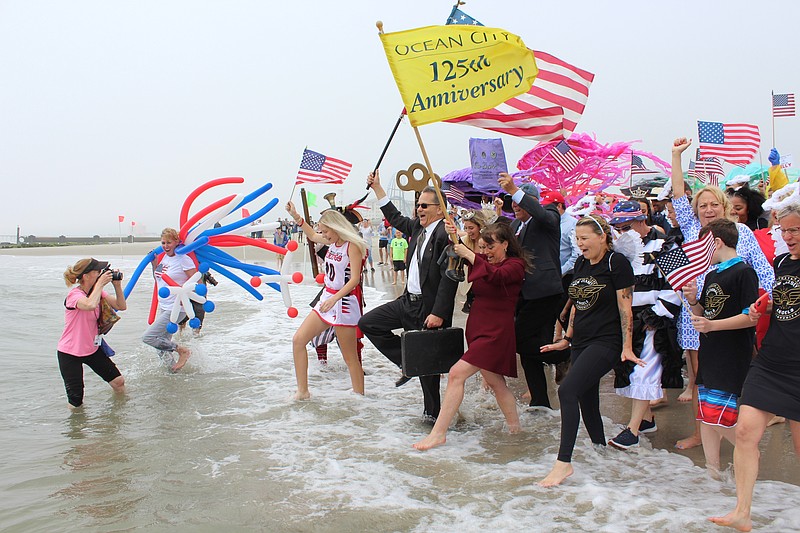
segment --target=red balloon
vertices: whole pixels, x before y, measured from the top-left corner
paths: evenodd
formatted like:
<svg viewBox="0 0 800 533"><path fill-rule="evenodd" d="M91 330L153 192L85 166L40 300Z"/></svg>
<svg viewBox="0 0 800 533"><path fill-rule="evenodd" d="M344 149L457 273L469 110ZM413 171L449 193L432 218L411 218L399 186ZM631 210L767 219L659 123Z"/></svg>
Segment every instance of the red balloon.
<svg viewBox="0 0 800 533"><path fill-rule="evenodd" d="M291 318L296 318L298 315L298 310L294 307L289 307L287 311L288 316Z"/></svg>
<svg viewBox="0 0 800 533"><path fill-rule="evenodd" d="M292 279L293 283L297 284L302 283L302 282L304 278L303 274L300 272L296 272L292 275Z"/></svg>
<svg viewBox="0 0 800 533"><path fill-rule="evenodd" d="M290 240L287 244L287 249L292 252L293 252L297 250L299 245L298 245L297 241Z"/></svg>
<svg viewBox="0 0 800 533"><path fill-rule="evenodd" d="M324 282L324 275L323 273L319 273L316 277L315 279L316 283L321 284L325 283Z"/></svg>
<svg viewBox="0 0 800 533"><path fill-rule="evenodd" d="M250 284L254 287L258 287L260 286L262 282L261 278L257 276L253 276L250 281Z"/></svg>

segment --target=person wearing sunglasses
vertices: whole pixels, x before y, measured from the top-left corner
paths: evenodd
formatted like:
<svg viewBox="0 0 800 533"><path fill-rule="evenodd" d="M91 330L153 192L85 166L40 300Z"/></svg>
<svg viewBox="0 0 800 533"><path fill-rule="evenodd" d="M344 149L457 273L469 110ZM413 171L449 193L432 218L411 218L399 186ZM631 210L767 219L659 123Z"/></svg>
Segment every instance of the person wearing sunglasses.
<svg viewBox="0 0 800 533"><path fill-rule="evenodd" d="M57 353L59 367L64 383L68 399L68 406L72 411L83 405L84 392L83 365L89 366L94 372L108 383L116 393L125 393L124 378L110 357L103 350L103 341L98 330L98 321L101 311L101 300L105 300L115 310L122 311L128 309L122 288L122 276L116 276L109 268L109 263L91 258L86 258L79 261L65 271L63 277L68 287L77 286L72 288L65 299L65 326L58 344ZM114 295L110 294L102 289L109 283L113 283Z"/></svg>
<svg viewBox="0 0 800 533"><path fill-rule="evenodd" d="M431 329L451 326L457 283L446 276L447 261L438 262L450 241L442 220L447 206L440 203L440 197L432 187L427 187L421 192L416 208L417 218L403 216L389 199L380 182L379 174L377 170L368 176L367 183L375 192L380 208L390 225L410 238L406 259L407 273L407 283L403 294L395 300L382 305L365 314L360 320L358 325L365 335L382 354L399 367L401 366L401 337L392 331L399 329L410 330ZM440 393L440 376L420 376L424 400L423 419L429 423L434 423L439 414L441 402ZM402 376L395 386L400 386L408 382L409 378Z"/></svg>

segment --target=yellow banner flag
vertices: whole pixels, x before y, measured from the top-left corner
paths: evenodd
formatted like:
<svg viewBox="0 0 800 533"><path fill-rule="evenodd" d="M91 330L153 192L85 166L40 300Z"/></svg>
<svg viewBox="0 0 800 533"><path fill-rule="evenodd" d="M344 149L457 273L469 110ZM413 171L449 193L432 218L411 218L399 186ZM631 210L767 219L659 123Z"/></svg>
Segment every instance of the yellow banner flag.
<svg viewBox="0 0 800 533"><path fill-rule="evenodd" d="M526 47L521 38L502 29L471 26L448 25L444 26L432 26L380 35L388 61L412 125L417 126L458 117L490 109L530 89L538 72L533 53Z"/></svg>

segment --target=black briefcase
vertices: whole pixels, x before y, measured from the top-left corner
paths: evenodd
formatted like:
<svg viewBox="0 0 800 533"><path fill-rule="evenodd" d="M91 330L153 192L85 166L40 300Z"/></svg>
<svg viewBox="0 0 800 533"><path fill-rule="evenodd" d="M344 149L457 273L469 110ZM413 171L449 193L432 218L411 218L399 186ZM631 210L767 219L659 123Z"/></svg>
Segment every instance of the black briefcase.
<svg viewBox="0 0 800 533"><path fill-rule="evenodd" d="M448 373L450 369L464 354L464 339L463 328L446 328L441 329L406 331L401 334L402 370L404 375L410 377L444 374Z"/></svg>

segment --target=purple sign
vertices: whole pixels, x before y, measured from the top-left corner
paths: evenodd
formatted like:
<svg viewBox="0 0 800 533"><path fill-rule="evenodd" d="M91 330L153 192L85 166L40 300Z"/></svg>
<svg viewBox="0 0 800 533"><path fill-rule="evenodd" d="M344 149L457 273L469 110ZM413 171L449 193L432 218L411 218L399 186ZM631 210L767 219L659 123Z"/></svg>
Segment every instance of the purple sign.
<svg viewBox="0 0 800 533"><path fill-rule="evenodd" d="M508 171L503 145L501 139L485 139L471 138L469 142L470 156L472 175L472 187L478 190L489 193L494 193L500 189L497 181L500 173Z"/></svg>

